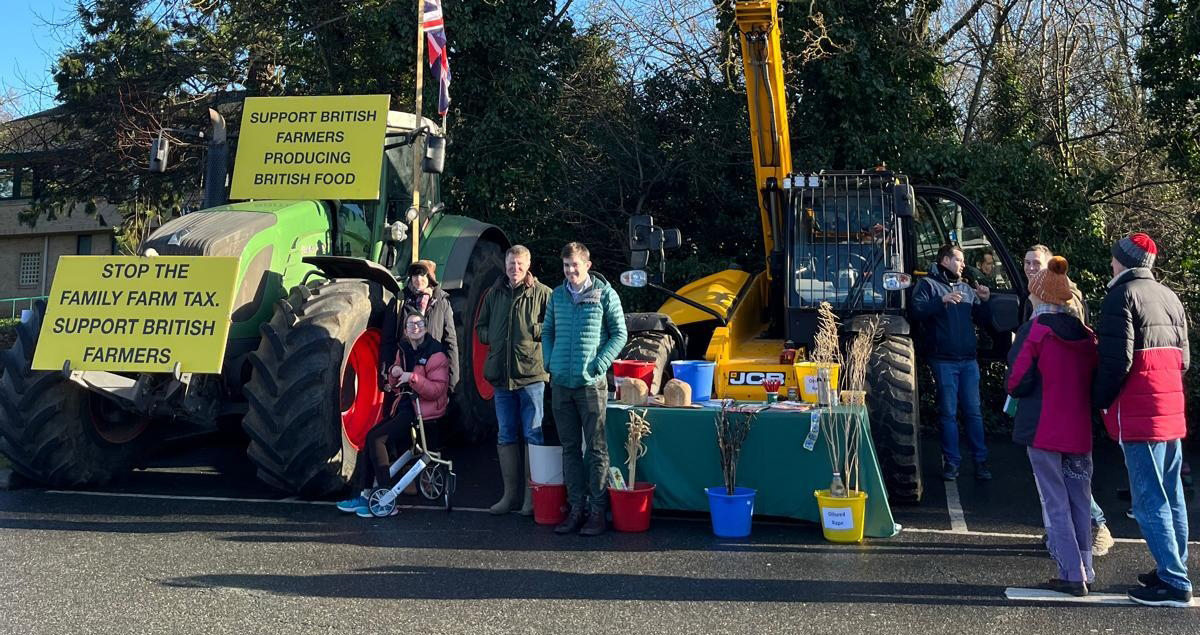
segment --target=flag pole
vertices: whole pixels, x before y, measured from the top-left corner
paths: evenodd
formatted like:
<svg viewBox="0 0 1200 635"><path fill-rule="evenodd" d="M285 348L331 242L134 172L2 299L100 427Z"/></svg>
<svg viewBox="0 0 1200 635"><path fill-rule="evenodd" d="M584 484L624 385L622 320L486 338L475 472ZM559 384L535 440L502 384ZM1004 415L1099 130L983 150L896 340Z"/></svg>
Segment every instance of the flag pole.
<svg viewBox="0 0 1200 635"><path fill-rule="evenodd" d="M419 258L420 226L420 194L419 189L421 181L424 152L420 151L424 146L423 140L414 141L412 192L412 202L411 209L416 210L416 214L409 232L412 238L411 262L416 262ZM414 129L420 128L422 119L423 75L424 53L424 0L416 0L417 13L416 46Z"/></svg>

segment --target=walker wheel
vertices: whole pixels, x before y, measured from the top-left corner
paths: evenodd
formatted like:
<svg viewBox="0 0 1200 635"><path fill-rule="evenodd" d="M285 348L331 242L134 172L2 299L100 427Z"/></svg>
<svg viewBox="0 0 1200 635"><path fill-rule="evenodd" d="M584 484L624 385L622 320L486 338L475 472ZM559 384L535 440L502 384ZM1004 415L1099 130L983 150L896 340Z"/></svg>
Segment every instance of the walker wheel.
<svg viewBox="0 0 1200 635"><path fill-rule="evenodd" d="M448 491L446 484L445 473L443 467L438 464L431 464L423 469L419 477L419 490L423 497L428 500L435 501Z"/></svg>
<svg viewBox="0 0 1200 635"><path fill-rule="evenodd" d="M396 500L394 496L391 501L386 503L382 502L383 498L390 490L384 488L380 488L373 491L368 498L368 509L373 516L378 517L385 517L393 514L396 507Z"/></svg>

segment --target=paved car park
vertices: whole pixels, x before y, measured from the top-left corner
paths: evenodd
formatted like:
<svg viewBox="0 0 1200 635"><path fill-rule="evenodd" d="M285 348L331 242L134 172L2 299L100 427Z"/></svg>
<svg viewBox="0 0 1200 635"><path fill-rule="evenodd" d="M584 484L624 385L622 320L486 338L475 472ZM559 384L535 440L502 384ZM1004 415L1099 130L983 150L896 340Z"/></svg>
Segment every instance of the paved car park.
<svg viewBox="0 0 1200 635"><path fill-rule="evenodd" d="M1086 632L1191 633L1200 625L1200 610L1130 606L1122 597L1135 574L1153 566L1117 490L1124 479L1117 449L1098 444L1096 492L1119 544L1097 563L1098 584L1089 598L1008 599L1015 589L1049 578L1055 568L1040 545L1040 519L1030 471L1018 447L993 439L995 481L975 482L968 468L952 489L944 486L931 465L924 503L895 509L904 530L895 538L848 546L826 543L816 525L775 519L757 520L751 538L733 541L713 538L705 514L659 514L646 534L609 533L598 538L560 537L520 516L491 517L484 511L499 491L494 453L483 447L452 450L461 482L454 512L413 507L390 519L363 519L338 513L331 504L282 498L258 483L237 446L180 449L96 492L70 492L25 488L0 493L0 550L6 570L0 578L0 633L445 632L715 632ZM1195 541L1197 500L1189 498ZM1190 560L1194 578L1200 566L1195 549Z"/></svg>

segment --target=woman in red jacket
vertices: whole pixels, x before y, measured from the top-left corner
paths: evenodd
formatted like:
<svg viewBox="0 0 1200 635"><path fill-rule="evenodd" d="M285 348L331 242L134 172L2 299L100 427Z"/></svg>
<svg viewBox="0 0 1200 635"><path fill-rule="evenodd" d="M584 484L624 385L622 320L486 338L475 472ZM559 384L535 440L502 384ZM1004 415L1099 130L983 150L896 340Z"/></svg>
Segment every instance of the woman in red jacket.
<svg viewBox="0 0 1200 635"><path fill-rule="evenodd" d="M1010 352L1006 391L1018 400L1013 433L1014 441L1027 447L1041 503L1049 551L1058 566L1058 575L1041 587L1077 596L1088 595L1087 585L1094 580L1090 507L1092 470L1091 383L1098 361L1095 335L1066 308L1072 297L1067 260L1056 255L1043 270L1029 279L1030 299L1035 308L1031 319L1022 326Z"/></svg>
<svg viewBox="0 0 1200 635"><path fill-rule="evenodd" d="M388 448L409 437L409 431L416 421L416 409L419 405L422 418L427 422L442 416L447 409L450 378L450 360L440 343L428 335L425 319L421 314L407 310L404 317L404 336L397 349L394 362L385 376L387 388L395 393L390 418L378 424L368 432L356 471L361 481L362 490L357 497L338 503L338 509L365 517L370 517L367 499L371 491L372 479L380 487L391 487L394 482L390 474Z"/></svg>

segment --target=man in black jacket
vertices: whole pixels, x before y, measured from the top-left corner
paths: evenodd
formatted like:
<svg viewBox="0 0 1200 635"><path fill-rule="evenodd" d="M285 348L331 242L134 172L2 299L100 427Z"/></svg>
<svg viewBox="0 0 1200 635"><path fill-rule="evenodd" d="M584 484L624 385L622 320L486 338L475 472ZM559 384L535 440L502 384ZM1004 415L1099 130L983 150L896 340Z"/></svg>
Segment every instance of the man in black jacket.
<svg viewBox="0 0 1200 635"><path fill-rule="evenodd" d="M986 324L992 319L989 306L990 288L976 284L972 286L962 279L965 262L962 248L948 243L939 249L936 264L928 274L918 282L913 294L912 316L923 324L926 354L936 382L939 418L942 429L943 477L946 481L957 480L961 458L956 413L961 405L975 465L975 477L979 480L990 480L992 475L988 466L979 391L980 373L977 357L977 341L974 323Z"/></svg>

